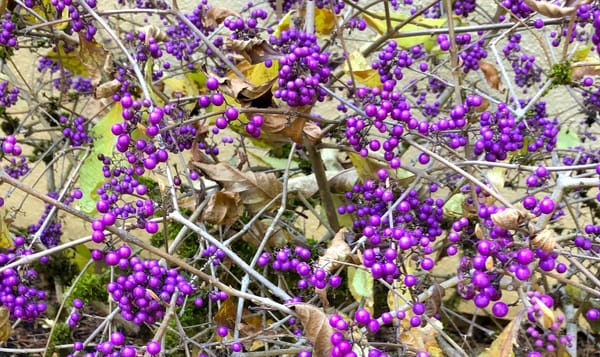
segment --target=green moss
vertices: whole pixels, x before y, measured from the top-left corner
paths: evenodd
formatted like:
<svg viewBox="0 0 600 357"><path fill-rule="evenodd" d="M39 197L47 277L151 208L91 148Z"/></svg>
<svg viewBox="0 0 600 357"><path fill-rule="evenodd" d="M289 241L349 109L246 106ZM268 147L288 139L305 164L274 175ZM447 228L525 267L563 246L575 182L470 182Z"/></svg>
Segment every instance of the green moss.
<svg viewBox="0 0 600 357"><path fill-rule="evenodd" d="M108 300L108 293L106 289L106 286L109 281L109 277L108 273L98 274L89 271L81 277L73 288L70 300L77 297L85 302L95 301L104 302Z"/></svg>
<svg viewBox="0 0 600 357"><path fill-rule="evenodd" d="M569 84L573 78L571 76L572 72L571 61L566 61L564 62L557 63L552 66L548 77L552 78L552 83L551 87L554 87L558 85L562 85Z"/></svg>

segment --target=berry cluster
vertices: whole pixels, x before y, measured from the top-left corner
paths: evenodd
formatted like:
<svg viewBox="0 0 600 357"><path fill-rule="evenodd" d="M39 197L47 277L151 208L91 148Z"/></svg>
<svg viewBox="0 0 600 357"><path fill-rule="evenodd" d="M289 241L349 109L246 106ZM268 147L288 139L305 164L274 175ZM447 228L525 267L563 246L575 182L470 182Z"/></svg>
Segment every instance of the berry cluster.
<svg viewBox="0 0 600 357"><path fill-rule="evenodd" d="M57 246L60 242L63 233L62 230L62 225L57 216L53 215L49 220L48 216L52 210L53 206L48 204L44 207L44 211L38 221L38 223L30 225L27 232L32 235L38 233L39 230L43 228L43 230L40 234L40 240L48 249ZM67 205L71 204L76 199L81 199L83 195L79 189L75 189L70 195L66 197L63 203ZM49 192L48 196L55 199L60 198L57 192Z"/></svg>
<svg viewBox="0 0 600 357"><path fill-rule="evenodd" d="M62 115L59 119L60 124L64 126L63 134L68 141L71 147L79 147L88 144L92 143L93 139L87 132L86 121L84 117L78 116L74 119L68 118Z"/></svg>
<svg viewBox="0 0 600 357"><path fill-rule="evenodd" d="M275 46L278 51L283 54L279 61L280 66L279 71L278 88L274 90L273 96L282 100L292 107L311 105L317 101L321 101L326 97L326 92L320 88L320 84L328 83L331 71L328 65L329 61L329 52L321 52L316 35L302 32L296 29L291 29L286 31L282 31L279 38L273 35L269 39L271 44Z"/></svg>
<svg viewBox="0 0 600 357"><path fill-rule="evenodd" d="M137 325L152 324L164 316L166 304L170 303L173 294L178 293L175 303L180 306L184 303L185 297L193 293L196 289L175 269L168 269L162 266L155 260L143 260L137 257L131 257L131 250L127 245L123 245L115 251L110 251L105 254L104 261L111 266L117 266L125 271L123 275L118 276L115 280L107 285L107 290L120 307L123 318Z"/></svg>
<svg viewBox="0 0 600 357"><path fill-rule="evenodd" d="M9 156L15 156L6 158L10 162L3 166L4 171L11 177L18 179L26 175L30 170L26 157L21 156L22 152L22 148L17 142L16 137L12 135L8 135L3 139L1 148L2 154Z"/></svg>
<svg viewBox="0 0 600 357"><path fill-rule="evenodd" d="M9 81L2 81L0 84L0 106L7 108L17 103L19 94L20 92L19 88L15 87L9 88Z"/></svg>
<svg viewBox="0 0 600 357"><path fill-rule="evenodd" d="M423 270L430 271L434 265L434 260L427 256L433 252L432 244L443 232L441 225L443 218L443 200L420 196L417 190L411 190L404 192L394 187L393 179L385 169L379 169L378 174L379 181L369 179L362 184L356 184L352 191L346 193L346 198L350 203L338 207L338 214L352 214L355 218L353 224L354 231L361 232L373 249L364 251L365 265L370 264L370 269L374 279L384 278L390 283L400 274L394 263L395 259L403 259L405 253L411 253L420 252L420 266ZM437 186L431 184L429 188L430 194L437 190ZM396 208L387 212L392 202ZM391 181L390 187L386 182ZM395 244L398 249L392 248Z"/></svg>
<svg viewBox="0 0 600 357"><path fill-rule="evenodd" d="M456 0L453 5L454 13L458 16L468 17L471 13L475 11L477 6L477 1L475 0Z"/></svg>
<svg viewBox="0 0 600 357"><path fill-rule="evenodd" d="M12 13L8 12L4 14L4 18L2 21L2 30L0 33L0 45L6 47L14 48L18 48L18 42L16 37L16 33L17 27L15 23L11 21Z"/></svg>
<svg viewBox="0 0 600 357"><path fill-rule="evenodd" d="M246 40L251 39L256 37L259 32L258 23L259 20L266 20L268 16L268 11L261 9L254 9L250 11L250 17L246 20L239 18L231 19L233 18L228 18L224 20L223 25L233 32L229 37L233 40Z"/></svg>
<svg viewBox="0 0 600 357"><path fill-rule="evenodd" d="M527 295L530 305L527 309L527 317L530 324L526 331L528 336L534 339L533 346L545 353L552 353L561 345L569 345L573 339L573 336L560 334L561 326L566 318L561 314L557 314L556 317L548 315L547 311L554 308L554 300L550 295L546 295L536 291L529 291ZM534 351L527 356L542 356Z"/></svg>
<svg viewBox="0 0 600 357"><path fill-rule="evenodd" d="M20 319L26 321L33 321L45 312L47 306L45 301L46 297L45 291L37 289L33 286L37 279L38 275L37 271L30 267L22 266L17 268L10 268L3 271L1 275L0 284L0 305L7 307L10 313L10 320ZM5 253L0 253L0 266L3 266L18 259L22 256L32 254L32 251L23 247L25 243L25 239L19 236L14 239L14 248Z"/></svg>
<svg viewBox="0 0 600 357"><path fill-rule="evenodd" d="M520 43L522 36L518 32L509 38L509 42L503 47L503 52L505 56L510 62L515 73L514 77L516 85L523 88L529 87L541 81L541 68L535 64L535 56L522 53Z"/></svg>
<svg viewBox="0 0 600 357"><path fill-rule="evenodd" d="M501 4L508 10L513 14L521 18L526 18L530 16L533 12L526 3L522 0L502 0Z"/></svg>
<svg viewBox="0 0 600 357"><path fill-rule="evenodd" d="M485 43L485 39L481 38L477 41L471 44L471 35L467 33L456 35L456 42L462 49L459 53L459 57L462 61L463 72L466 73L470 72L472 70L478 70L479 68L478 62L483 59L487 57L487 52L484 48Z"/></svg>

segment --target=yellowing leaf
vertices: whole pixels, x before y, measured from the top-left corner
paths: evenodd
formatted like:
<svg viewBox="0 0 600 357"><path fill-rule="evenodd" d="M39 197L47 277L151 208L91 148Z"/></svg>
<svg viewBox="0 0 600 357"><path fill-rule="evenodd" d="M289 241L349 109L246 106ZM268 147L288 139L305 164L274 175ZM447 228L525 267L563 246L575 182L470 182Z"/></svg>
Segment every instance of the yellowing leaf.
<svg viewBox="0 0 600 357"><path fill-rule="evenodd" d="M404 32L408 32L427 29L425 28L438 28L446 25L446 19L432 19L419 16L410 23L403 26L397 33L401 34ZM410 48L416 45L424 45L427 51L430 51L436 44L435 36L425 35L420 36L403 37L395 39L398 45L404 48ZM381 19L375 18L365 14L362 15L366 23L380 34L386 33L387 27L385 17L385 13L383 11L375 13L383 18ZM391 22L392 28L409 17L406 15L394 13ZM458 22L459 18L454 21Z"/></svg>
<svg viewBox="0 0 600 357"><path fill-rule="evenodd" d="M453 218L458 218L463 216L465 211L463 207L464 202L467 195L460 193L450 196L450 199L445 203L443 207L444 215Z"/></svg>
<svg viewBox="0 0 600 357"><path fill-rule="evenodd" d="M226 326L230 329L235 326L235 322L237 311L237 306L233 302L232 298L227 298L221 305L218 310L214 317L215 323L220 326Z"/></svg>
<svg viewBox="0 0 600 357"><path fill-rule="evenodd" d="M373 289L374 281L373 277L367 270L363 269L358 269L349 265L347 272L348 278L348 287L351 293L355 300L360 302L363 299L373 299Z"/></svg>
<svg viewBox="0 0 600 357"><path fill-rule="evenodd" d="M353 165L356 169L359 178L363 182L368 179L375 177L377 172L380 168L388 168L388 165L384 163L368 157L364 157L355 152L349 152L348 155ZM400 185L407 185L415 179L415 175L412 173L402 169L398 169L393 171L389 170L390 176L398 180Z"/></svg>
<svg viewBox="0 0 600 357"><path fill-rule="evenodd" d="M101 82L102 78L103 70L105 63L109 57L109 52L104 47L94 40L88 41L83 35L79 34L79 56L87 71L88 75L92 80L92 82L96 85Z"/></svg>
<svg viewBox="0 0 600 357"><path fill-rule="evenodd" d="M352 74L357 82L366 86L371 87L380 87L381 85L380 78L377 71L371 68L371 66L364 56L359 51L355 51L349 55L348 60L351 63L348 66L348 61L344 62L344 71L349 75L351 66Z"/></svg>
<svg viewBox="0 0 600 357"><path fill-rule="evenodd" d="M263 62L253 65L248 66L247 69L243 70L244 74L251 83L257 86L269 82L278 77L279 67L279 62L275 59L270 67L266 67L265 63Z"/></svg>
<svg viewBox="0 0 600 357"><path fill-rule="evenodd" d="M290 27L292 14L296 12L294 11L290 11L281 19L275 29L274 34L276 37L280 37L281 32L284 31L288 30Z"/></svg>
<svg viewBox="0 0 600 357"><path fill-rule="evenodd" d="M565 149L581 145L581 142L578 136L570 129L564 127L560 129L560 130L557 136L557 142L556 149Z"/></svg>
<svg viewBox="0 0 600 357"><path fill-rule="evenodd" d="M192 80L187 76L183 78L168 78L163 81L164 85L164 94L168 97L172 98L176 98L179 96L185 97L192 96L197 96L199 93L198 88ZM191 110L195 107L195 102L192 102L186 105L187 110Z"/></svg>
<svg viewBox="0 0 600 357"><path fill-rule="evenodd" d="M536 297L533 297L533 299L537 304L539 306L542 313L542 317L541 322L538 318L538 322L540 322L544 328L549 329L554 322L555 322L556 318L554 313L549 307L545 305L543 301Z"/></svg>
<svg viewBox="0 0 600 357"><path fill-rule="evenodd" d="M319 35L329 35L335 28L335 23L336 19L334 14L328 9L323 9L315 8L315 17L314 21L316 33Z"/></svg>
<svg viewBox="0 0 600 357"><path fill-rule="evenodd" d="M509 323L492 343L489 348L477 357L492 357L499 356L514 357L513 345L518 346L516 342L516 338L518 334L523 316L523 310Z"/></svg>
<svg viewBox="0 0 600 357"><path fill-rule="evenodd" d="M20 15L26 22L34 24L38 24L42 23L41 18L47 21L42 21L44 22L58 20L56 8L51 4L50 0L42 0L41 5L37 3L30 9L34 11L38 16L35 16L25 9L20 8ZM69 16L67 10L62 11L60 19L65 20L65 21L56 23L51 26L58 30L63 30L68 27L69 23ZM6 1L2 1L2 3L6 3Z"/></svg>
<svg viewBox="0 0 600 357"><path fill-rule="evenodd" d="M77 50L73 50L67 53L65 51L63 42L59 42L55 49L48 51L45 55L45 57L49 58L58 63L68 70L74 74L79 76L88 77L89 75L88 71L79 54Z"/></svg>
<svg viewBox="0 0 600 357"><path fill-rule="evenodd" d="M0 342L4 342L8 340L10 338L12 330L10 320L9 321L10 314L8 308L5 306L1 306L0 309Z"/></svg>
<svg viewBox="0 0 600 357"><path fill-rule="evenodd" d="M3 249L13 248L14 246L13 242L12 235L9 230L9 226L6 220L6 207L2 206L0 209L0 248Z"/></svg>

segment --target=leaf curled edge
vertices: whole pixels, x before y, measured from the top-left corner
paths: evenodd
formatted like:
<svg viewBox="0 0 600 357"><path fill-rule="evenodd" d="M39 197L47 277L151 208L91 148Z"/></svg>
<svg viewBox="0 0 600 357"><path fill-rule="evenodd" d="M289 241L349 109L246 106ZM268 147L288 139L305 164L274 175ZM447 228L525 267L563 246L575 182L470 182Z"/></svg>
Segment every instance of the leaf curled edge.
<svg viewBox="0 0 600 357"><path fill-rule="evenodd" d="M313 357L328 357L332 350L332 345L330 341L331 336L333 333L333 329L329 324L328 317L322 309L310 304L304 303L292 304L304 328L307 338L313 345Z"/></svg>

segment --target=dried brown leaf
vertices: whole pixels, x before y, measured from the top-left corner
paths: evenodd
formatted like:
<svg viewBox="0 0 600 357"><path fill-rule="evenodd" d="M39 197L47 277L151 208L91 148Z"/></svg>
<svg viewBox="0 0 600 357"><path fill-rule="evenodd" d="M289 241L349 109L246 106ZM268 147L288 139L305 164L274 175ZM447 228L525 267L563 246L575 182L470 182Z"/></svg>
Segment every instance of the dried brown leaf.
<svg viewBox="0 0 600 357"><path fill-rule="evenodd" d="M547 252L552 252L556 245L555 235L554 232L548 229L544 229L539 233L534 236L531 240L531 244L536 247L541 249Z"/></svg>
<svg viewBox="0 0 600 357"><path fill-rule="evenodd" d="M112 97L113 94L121 87L122 83L116 79L113 79L113 80L105 82L95 87L94 91L94 95L96 99L100 99L105 98Z"/></svg>
<svg viewBox="0 0 600 357"><path fill-rule="evenodd" d="M141 32L145 34L145 45L149 45L151 37L156 42L163 42L169 39L168 35L164 32L158 27L154 25L148 25L141 28L140 31Z"/></svg>
<svg viewBox="0 0 600 357"><path fill-rule="evenodd" d="M234 98L244 107L255 107L262 108L275 107L271 90L276 78L275 78L260 85L256 86L251 83L236 77L232 78L219 78L219 89L225 94Z"/></svg>
<svg viewBox="0 0 600 357"><path fill-rule="evenodd" d="M243 172L226 163L209 164L200 162L192 162L193 165L201 170L208 178L221 184L227 191L239 193L243 203L251 214L258 212L267 203L282 192L282 184L273 173L266 173L247 171Z"/></svg>
<svg viewBox="0 0 600 357"><path fill-rule="evenodd" d="M328 321L328 317L321 308L305 303L293 304L293 306L304 328L306 336L313 346L313 357L329 357L332 347L330 340L333 330Z"/></svg>
<svg viewBox="0 0 600 357"><path fill-rule="evenodd" d="M1 306L0 309L0 342L4 342L8 340L10 338L12 330L10 321L9 320L9 316L10 314L8 308L5 306Z"/></svg>
<svg viewBox="0 0 600 357"><path fill-rule="evenodd" d="M208 10L206 14L203 18L204 25L208 28L215 28L225 20L229 16L241 17L240 14L232 10L225 8L213 7Z"/></svg>
<svg viewBox="0 0 600 357"><path fill-rule="evenodd" d="M259 245L264 238L267 230L272 221L268 219L263 219L265 220L256 221L251 225L248 231L242 237L243 240L255 247ZM272 248L279 248L288 244L293 238L289 232L280 226L276 226L274 230L271 234L267 243L267 247Z"/></svg>
<svg viewBox="0 0 600 357"><path fill-rule="evenodd" d="M241 214L242 208L241 199L239 193L236 192L220 191L212 195L209 200L208 203L202 213L201 219L211 224L230 225L236 222Z"/></svg>
<svg viewBox="0 0 600 357"><path fill-rule="evenodd" d="M350 168L339 172L329 179L329 186L332 193L344 193L352 190L353 186L355 185L359 178L356 169Z"/></svg>
<svg viewBox="0 0 600 357"><path fill-rule="evenodd" d="M315 293L319 298L323 306L323 309L327 309L329 306L329 301L327 295L327 289L325 288L315 288Z"/></svg>
<svg viewBox="0 0 600 357"><path fill-rule="evenodd" d="M252 65L263 62L268 59L276 59L281 56L268 42L262 39L255 38L247 40L226 40L226 46L240 54Z"/></svg>
<svg viewBox="0 0 600 357"><path fill-rule="evenodd" d="M426 302L426 312L427 316L432 316L439 312L442 302L442 300L445 295L445 290L439 283L434 283L434 284L431 296Z"/></svg>
<svg viewBox="0 0 600 357"><path fill-rule="evenodd" d="M102 81L103 71L106 65L107 57L109 57L109 52L100 44L94 40L90 41L86 40L83 35L79 34L79 56L88 73L93 85L97 85Z"/></svg>
<svg viewBox="0 0 600 357"><path fill-rule="evenodd" d="M596 65L590 65L580 66L574 65L570 68L572 68L571 77L574 80L579 80L586 76L595 76L600 75L600 66Z"/></svg>
<svg viewBox="0 0 600 357"><path fill-rule="evenodd" d="M217 312L214 317L215 323L220 326L225 326L229 328L229 329L233 329L235 325L236 316L237 312L237 306L233 302L232 298L228 298L222 302Z"/></svg>
<svg viewBox="0 0 600 357"><path fill-rule="evenodd" d="M528 0L524 0L525 4L534 11L538 12L538 13L547 17L554 18L559 18L572 15L575 11L577 7L562 7L549 2L543 1Z"/></svg>
<svg viewBox="0 0 600 357"><path fill-rule="evenodd" d="M504 210L491 215L491 219L495 225L501 228L509 230L517 230L526 225L531 219L535 218L535 216L528 212L526 212L513 208L508 208Z"/></svg>
<svg viewBox="0 0 600 357"><path fill-rule="evenodd" d="M481 60L477 62L480 69L481 69L484 75L489 86L494 89L500 90L501 82L499 72L496 67L492 64L488 62L482 61Z"/></svg>
<svg viewBox="0 0 600 357"><path fill-rule="evenodd" d="M329 247L327 248L322 257L319 258L319 266L325 270L330 272L339 267L339 262L344 262L351 253L351 249L346 241L345 236L348 231L346 228L341 228L336 234L332 240Z"/></svg>

